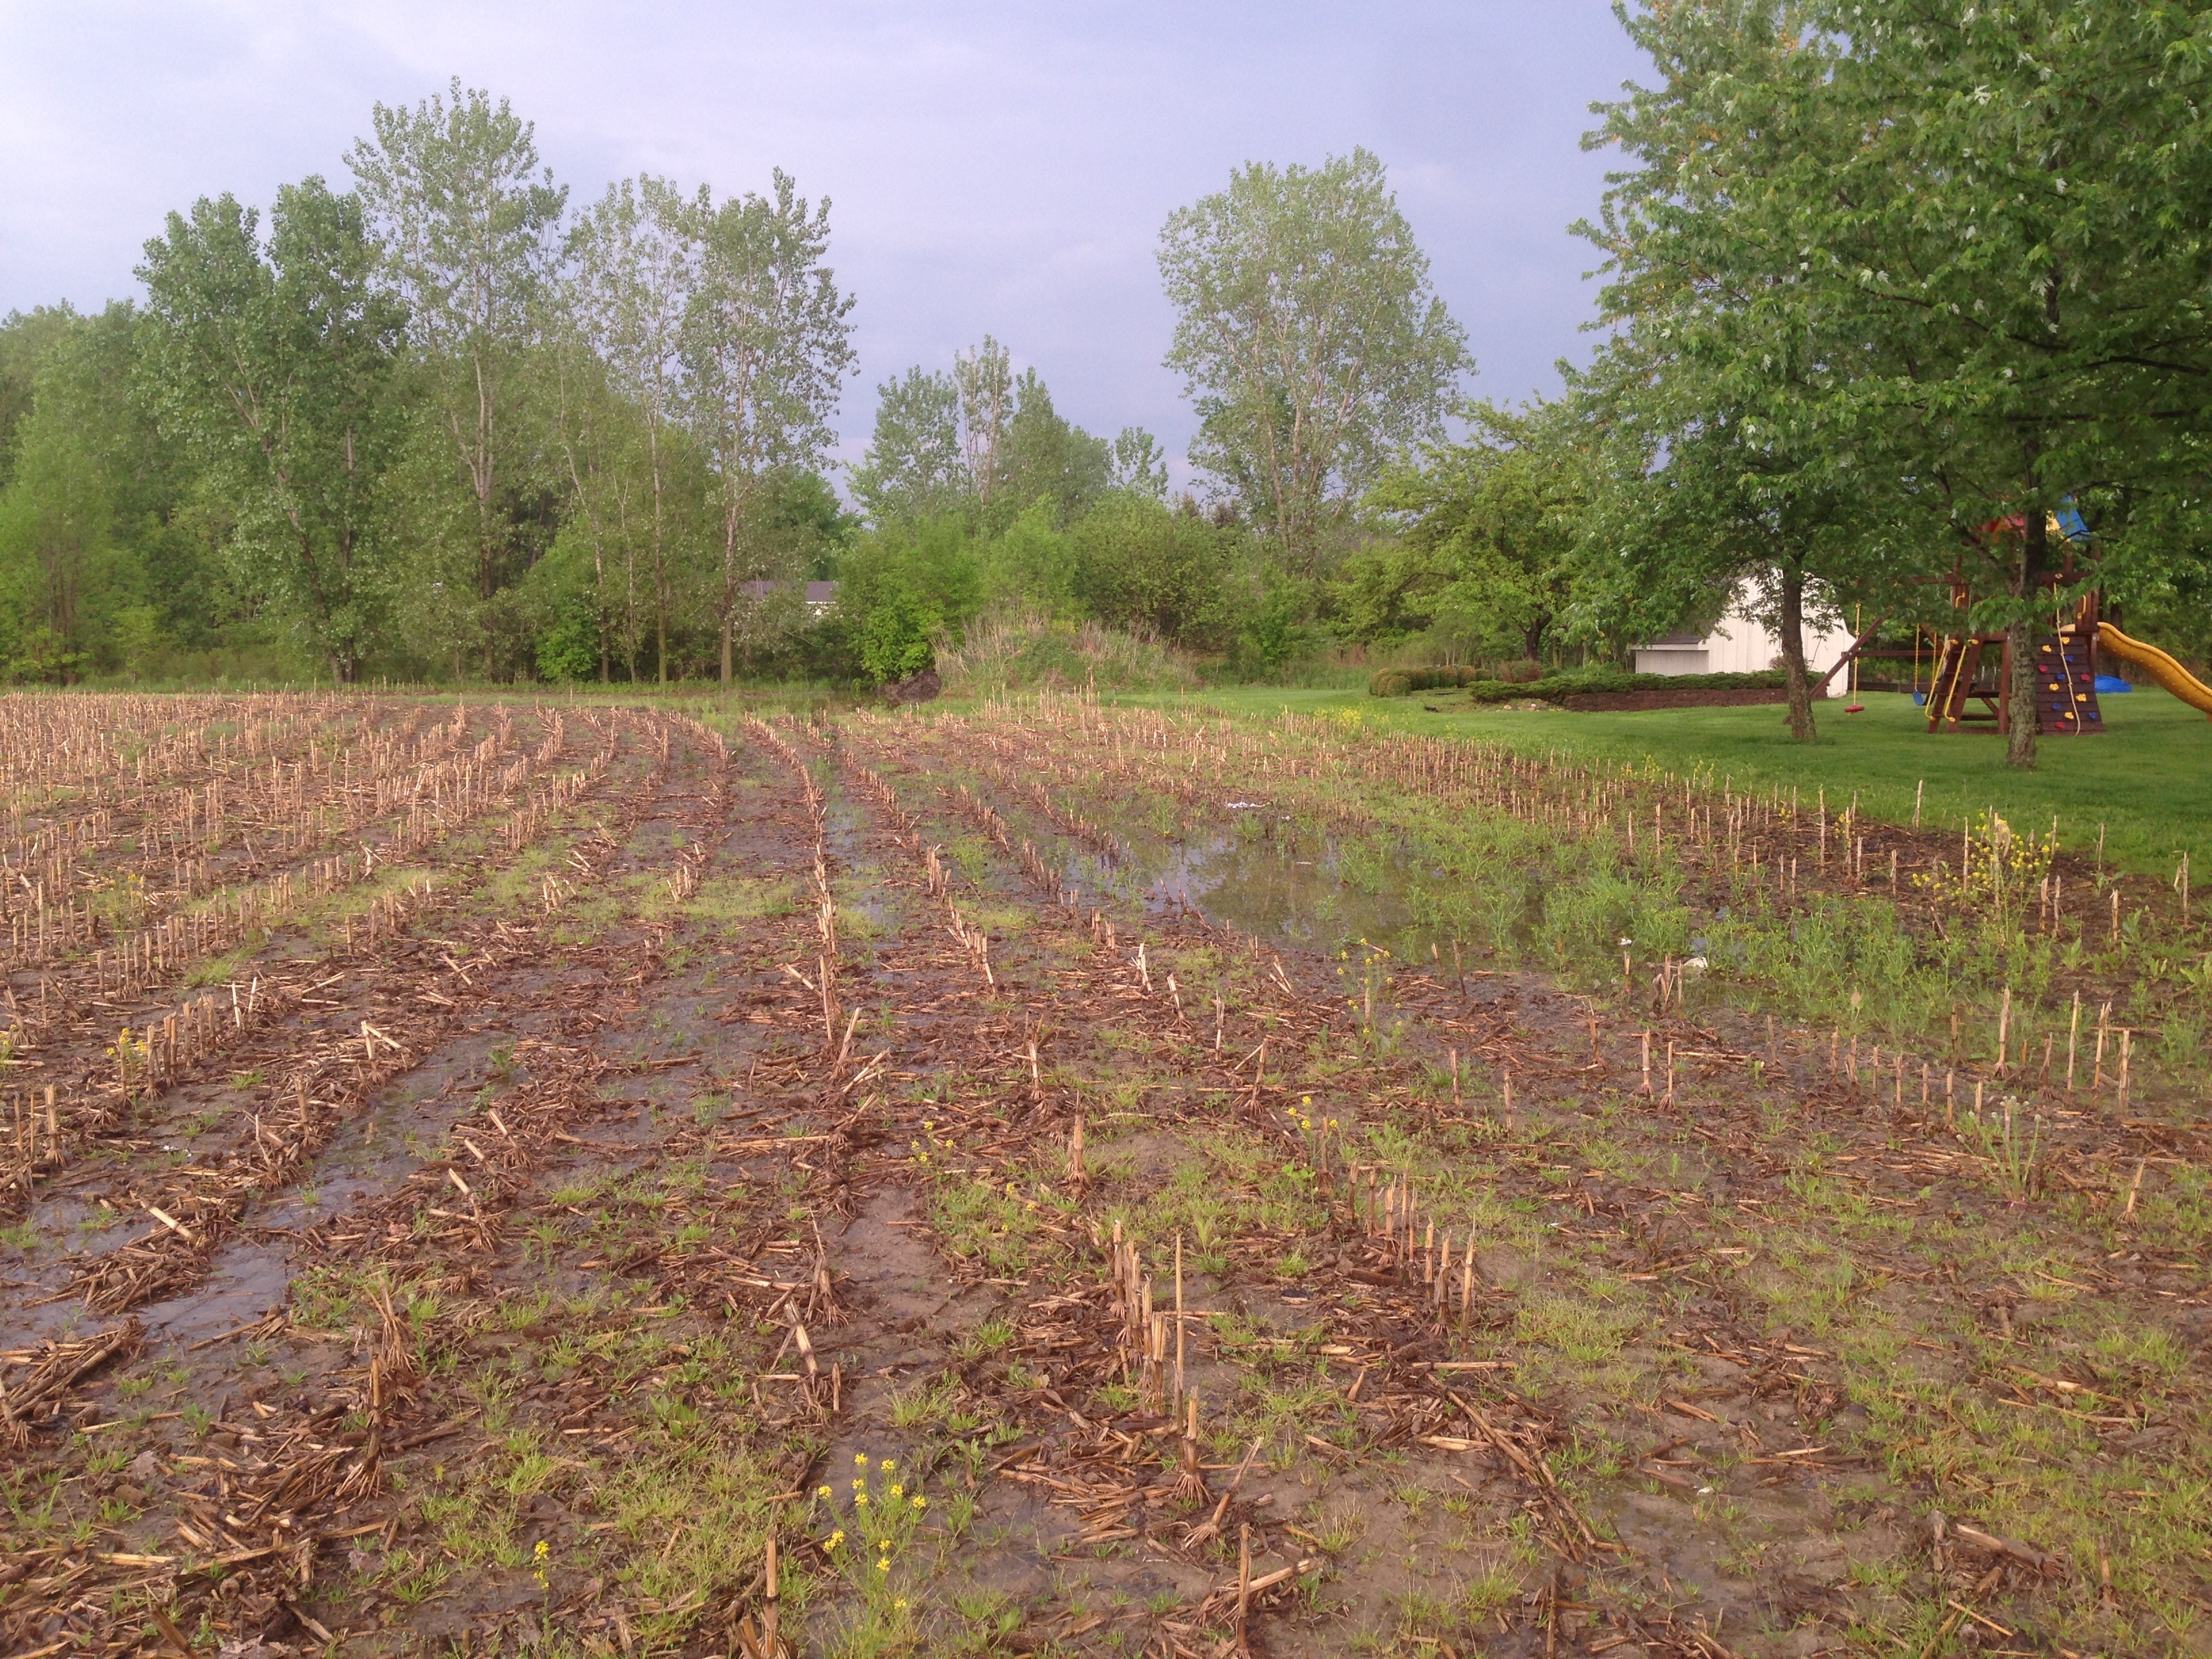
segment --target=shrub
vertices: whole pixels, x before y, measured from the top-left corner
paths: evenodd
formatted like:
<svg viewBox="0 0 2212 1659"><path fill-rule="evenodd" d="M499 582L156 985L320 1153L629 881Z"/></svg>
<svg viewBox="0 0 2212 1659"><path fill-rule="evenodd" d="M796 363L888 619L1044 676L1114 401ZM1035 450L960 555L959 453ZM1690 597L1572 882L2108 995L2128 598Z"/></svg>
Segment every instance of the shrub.
<svg viewBox="0 0 2212 1659"><path fill-rule="evenodd" d="M1401 696L1415 691L1466 686L1477 703L1504 702L1528 697L1553 702L1577 693L1608 693L1658 690L1727 690L1779 688L1787 683L1783 670L1680 675L1658 675L1604 670L1590 670L1543 674L1532 661L1504 665L1494 678L1487 671L1467 665L1381 669L1369 679L1370 695L1379 697Z"/></svg>
<svg viewBox="0 0 2212 1659"><path fill-rule="evenodd" d="M1370 678L1369 694L1380 697L1404 696L1413 691L1467 686L1489 678L1486 671L1469 665L1443 665L1429 667L1382 669Z"/></svg>
<svg viewBox="0 0 2212 1659"><path fill-rule="evenodd" d="M1008 610L988 612L969 622L957 646L941 637L936 644L936 662L948 694L985 697L1038 689L1093 686L1106 690L1194 690L1200 679L1186 655L1146 635L1049 617L1040 613Z"/></svg>

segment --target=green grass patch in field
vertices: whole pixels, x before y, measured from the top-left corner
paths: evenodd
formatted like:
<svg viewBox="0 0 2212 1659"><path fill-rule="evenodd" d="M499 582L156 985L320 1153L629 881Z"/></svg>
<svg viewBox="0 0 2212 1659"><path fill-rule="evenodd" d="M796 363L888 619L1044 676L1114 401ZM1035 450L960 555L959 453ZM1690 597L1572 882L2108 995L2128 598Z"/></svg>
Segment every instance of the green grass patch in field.
<svg viewBox="0 0 2212 1659"><path fill-rule="evenodd" d="M2170 875L2183 848L2200 868L2212 857L2212 721L2154 686L2100 700L2107 731L2099 737L2043 739L2036 771L2016 773L2004 765L2004 744L1992 735L1929 735L1923 711L1903 693L1861 693L1865 713L1847 716L1842 698L1815 703L1820 738L1808 745L1789 738L1778 705L1585 714L1476 708L1454 692L1437 693L1433 714L1418 698L1380 702L1360 693L1249 687L1217 690L1170 705L1265 717L1288 708L1304 714L1358 711L1364 724L1411 734L1501 742L1523 751L1655 764L1680 775L1701 769L1747 788L1796 787L1808 803L1823 788L1834 811L1857 797L1867 817L1909 823L1917 787L1925 783L1923 824L1955 832L1961 821L1992 808L2014 823L2046 828L2055 814L2067 850L2092 854L2101 823L2108 860L2145 872Z"/></svg>

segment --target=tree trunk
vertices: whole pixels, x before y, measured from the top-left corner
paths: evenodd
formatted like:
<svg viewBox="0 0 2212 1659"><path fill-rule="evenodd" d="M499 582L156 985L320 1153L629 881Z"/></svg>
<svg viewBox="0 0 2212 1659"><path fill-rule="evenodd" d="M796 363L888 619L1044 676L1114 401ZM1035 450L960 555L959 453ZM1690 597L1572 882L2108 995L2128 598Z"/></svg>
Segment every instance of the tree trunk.
<svg viewBox="0 0 2212 1659"><path fill-rule="evenodd" d="M611 657L609 614L602 550L599 538L594 526L592 536L595 621L599 650L600 682L604 686L611 682Z"/></svg>
<svg viewBox="0 0 2212 1659"><path fill-rule="evenodd" d="M1803 644L1803 610L1804 575L1802 568L1786 562L1778 565L1780 611L1779 633L1786 679L1789 729L1794 740L1811 741L1818 735L1811 704L1810 684Z"/></svg>
<svg viewBox="0 0 2212 1659"><path fill-rule="evenodd" d="M2036 769L2039 726L2035 692L2034 609L2048 561L2047 522L2031 492L2012 595L2016 601L2015 619L2008 629L2010 670L2007 692L2008 720L2006 764L2019 770Z"/></svg>
<svg viewBox="0 0 2212 1659"><path fill-rule="evenodd" d="M723 555L720 605L720 684L726 690L731 684L732 671L732 629L735 593L733 580L735 567L734 547L737 532L738 509L735 501L725 501L725 544Z"/></svg>

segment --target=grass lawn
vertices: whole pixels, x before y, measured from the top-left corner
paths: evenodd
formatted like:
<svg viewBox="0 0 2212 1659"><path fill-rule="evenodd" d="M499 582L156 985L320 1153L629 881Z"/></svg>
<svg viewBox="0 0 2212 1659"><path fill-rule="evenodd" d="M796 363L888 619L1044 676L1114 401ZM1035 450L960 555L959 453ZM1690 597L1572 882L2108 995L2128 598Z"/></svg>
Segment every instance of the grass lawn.
<svg viewBox="0 0 2212 1659"><path fill-rule="evenodd" d="M1216 690L1183 700L1152 697L1129 700L1213 708L1261 717L1287 708L1305 714L1353 710L1379 727L1428 736L1457 736L1657 765L1676 774L1703 767L1740 785L1798 787L1808 802L1823 787L1834 810L1849 805L1855 791L1867 816L1909 823L1917 786L1925 783L1923 824L1956 829L1962 817L1993 807L2014 824L2046 829L2055 815L2066 847L2088 854L2104 825L2107 858L2140 872L2171 875L2179 850L2188 849L2198 885L2212 878L2212 720L2152 686L2100 700L2108 732L2100 738L2044 739L2036 772L2014 773L2004 766L2002 741L1993 735L1929 736L1923 713L1905 694L1864 693L1865 713L1846 716L1841 698L1816 704L1820 738L1806 746L1787 738L1780 705L1596 714L1476 708L1451 691L1377 700L1361 691L1320 691L1250 687Z"/></svg>

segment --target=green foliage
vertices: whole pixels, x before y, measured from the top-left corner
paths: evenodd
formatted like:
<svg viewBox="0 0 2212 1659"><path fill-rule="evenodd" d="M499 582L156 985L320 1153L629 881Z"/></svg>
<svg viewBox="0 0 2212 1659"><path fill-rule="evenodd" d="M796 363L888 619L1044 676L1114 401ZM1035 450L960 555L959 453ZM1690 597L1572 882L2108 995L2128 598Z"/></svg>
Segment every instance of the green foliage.
<svg viewBox="0 0 2212 1659"><path fill-rule="evenodd" d="M1237 532L1140 495L1121 493L1104 501L1073 528L1076 593L1089 613L1112 627L1145 631L1182 645L1207 648L1224 642L1231 629L1227 586L1239 545Z"/></svg>
<svg viewBox="0 0 2212 1659"><path fill-rule="evenodd" d="M251 586L270 596L341 681L353 680L381 624L380 486L395 447L394 406L385 396L404 322L402 307L371 285L374 256L357 198L333 195L318 177L280 189L265 252L258 236L258 216L227 195L169 218L166 236L149 242L139 274L149 292L141 371L145 397L164 428L185 446L234 520L226 553Z"/></svg>
<svg viewBox="0 0 2212 1659"><path fill-rule="evenodd" d="M1653 58L1658 83L1604 107L1600 141L1625 156L1598 224L1583 228L1611 262L1605 305L1626 382L1638 387L1656 444L1723 434L1711 477L1742 501L1745 532L1794 546L1793 505L1806 521L1850 524L1875 568L1858 572L1898 590L1956 567L1973 585L1977 627L2045 623L2066 587L2046 515L2073 499L2104 537L2096 578L2124 586L2150 572L2202 562L2203 455L2176 433L2201 428L2208 380L2203 300L2212 270L2212 136L2198 117L2212 83L2193 8L2072 5L2059 0L1934 12L1904 0L1769 0L1758 5L1656 7L1624 15L1632 37ZM2034 720L2014 720L2011 760L2033 763ZM2031 653L2015 653L2014 702L2032 694ZM1899 570L1878 568L1886 536L1908 550Z"/></svg>
<svg viewBox="0 0 2212 1659"><path fill-rule="evenodd" d="M845 557L837 609L860 671L878 685L903 679L933 665L936 639L954 636L982 600L982 572L963 520L950 514L913 525L900 523L862 538Z"/></svg>
<svg viewBox="0 0 2212 1659"><path fill-rule="evenodd" d="M878 526L945 514L965 507L971 488L959 438L959 388L951 374L928 373L916 365L899 379L879 385L873 435L862 460L849 474L853 495L866 516Z"/></svg>
<svg viewBox="0 0 2212 1659"><path fill-rule="evenodd" d="M1058 416L1047 387L1032 368L1015 383L1015 410L1008 426L986 521L996 527L1009 513L1048 502L1055 526L1064 526L1079 517L1115 483L1114 447ZM1151 441L1139 428L1128 428L1123 441Z"/></svg>
<svg viewBox="0 0 2212 1659"><path fill-rule="evenodd" d="M1434 622L1434 637L1460 651L1511 652L1540 659L1570 605L1596 465L1590 430L1579 404L1538 402L1518 412L1483 402L1471 410L1475 435L1463 445L1432 447L1418 466L1401 465L1382 475L1369 495L1369 504L1401 530L1406 544L1398 611Z"/></svg>
<svg viewBox="0 0 2212 1659"><path fill-rule="evenodd" d="M1121 487L1157 499L1165 492L1165 472L1156 442L1141 428L1127 428L1110 444L1060 417L1044 382L1033 367L1014 377L1007 349L988 335L980 347L959 354L949 374L915 368L880 386L874 434L862 462L851 474L853 491L868 519L879 528L957 513L985 538L1004 536L1044 503L1050 528L1064 529L1109 491ZM1057 606L1065 594L1026 590L1017 595L1023 602Z"/></svg>
<svg viewBox="0 0 2212 1659"><path fill-rule="evenodd" d="M1571 695L1662 690L1770 690L1784 688L1788 680L1784 670L1665 675L1595 670L1546 675L1523 683L1493 681L1471 685L1470 696L1477 703L1498 703L1528 698L1557 702Z"/></svg>
<svg viewBox="0 0 2212 1659"><path fill-rule="evenodd" d="M559 257L558 228L568 193L539 163L532 125L482 89L465 89L456 76L445 96L434 95L411 108L374 106L372 139L357 143L347 156L380 256L383 283L407 312L416 394L431 416L421 428L442 436L448 467L457 466L474 521L437 544L447 554L433 601L416 611L434 630L436 648L460 661L474 653L489 673L509 661L528 638L507 589L550 539L544 477L532 478L536 423L529 419L538 331Z"/></svg>
<svg viewBox="0 0 2212 1659"><path fill-rule="evenodd" d="M761 520L782 475L819 466L834 436L829 423L851 361L851 297L840 293L828 264L829 205L797 197L793 179L777 169L771 198L748 193L711 210L704 190L685 227L696 248L696 276L684 295L682 345L686 410L719 486L720 674L726 684L732 676L742 583L788 574Z"/></svg>
<svg viewBox="0 0 2212 1659"><path fill-rule="evenodd" d="M1314 169L1253 163L1233 172L1228 189L1171 214L1161 235L1158 255L1164 285L1179 319L1166 363L1182 375L1201 419L1191 459L1234 493L1254 520L1310 570L1322 528L1364 489L1393 451L1441 436L1443 417L1469 363L1462 331L1432 290L1427 266L1374 155L1360 149Z"/></svg>
<svg viewBox="0 0 2212 1659"><path fill-rule="evenodd" d="M981 552L985 596L992 604L1020 605L1057 617L1075 615L1077 567L1073 538L1058 526L1058 503L1042 495L1022 511L1002 532L985 544Z"/></svg>
<svg viewBox="0 0 2212 1659"><path fill-rule="evenodd" d="M143 676L166 671L177 648L210 645L237 617L237 603L212 555L221 513L210 515L191 499L189 468L132 388L141 319L131 306L120 302L88 319L59 307L0 323L0 410L13 419L0 434L0 659L11 679L52 682L100 672Z"/></svg>

